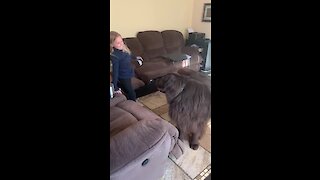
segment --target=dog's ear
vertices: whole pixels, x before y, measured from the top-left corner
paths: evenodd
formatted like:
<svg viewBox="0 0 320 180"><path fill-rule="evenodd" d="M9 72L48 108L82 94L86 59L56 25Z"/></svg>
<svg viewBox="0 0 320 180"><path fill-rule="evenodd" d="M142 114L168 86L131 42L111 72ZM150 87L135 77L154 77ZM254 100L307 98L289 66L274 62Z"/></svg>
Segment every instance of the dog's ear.
<svg viewBox="0 0 320 180"><path fill-rule="evenodd" d="M184 87L185 83L183 80L183 77L177 74L171 73L173 74L168 74L166 79L165 86L164 84L163 90L170 96L176 97L177 91L181 92L181 88Z"/></svg>
<svg viewBox="0 0 320 180"><path fill-rule="evenodd" d="M167 74L167 75L163 77L164 84L163 88L165 92L166 90L166 92L171 90L171 88L174 88L174 82L175 82L177 78L176 79L175 75L171 74Z"/></svg>
<svg viewBox="0 0 320 180"><path fill-rule="evenodd" d="M163 92L163 91L167 77L166 79L166 74L165 76L158 78L155 80L155 85L158 90L162 92Z"/></svg>
<svg viewBox="0 0 320 180"><path fill-rule="evenodd" d="M168 73L170 74L167 74L157 79L156 78L155 84L158 90L163 91L168 84L169 83L171 83L170 79L172 79L172 73Z"/></svg>

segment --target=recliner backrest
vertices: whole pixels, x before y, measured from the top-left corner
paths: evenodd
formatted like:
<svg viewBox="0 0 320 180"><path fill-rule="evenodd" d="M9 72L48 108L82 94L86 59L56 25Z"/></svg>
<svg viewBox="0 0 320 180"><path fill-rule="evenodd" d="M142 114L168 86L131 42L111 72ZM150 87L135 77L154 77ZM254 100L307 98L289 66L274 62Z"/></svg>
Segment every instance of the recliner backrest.
<svg viewBox="0 0 320 180"><path fill-rule="evenodd" d="M161 32L163 39L165 48L168 54L169 53L181 53L181 49L185 46L185 41L182 33L178 31L174 30L165 30Z"/></svg>
<svg viewBox="0 0 320 180"><path fill-rule="evenodd" d="M133 55L138 56L142 56L144 51L142 46L138 39L135 37L130 37L126 38L123 38L123 39L125 43L128 47Z"/></svg>
<svg viewBox="0 0 320 180"><path fill-rule="evenodd" d="M152 30L148 31L138 32L137 37L142 45L142 46L147 57L151 60L154 58L160 57L163 55L167 54L166 50L165 49L163 39L161 33L158 31L153 31Z"/></svg>

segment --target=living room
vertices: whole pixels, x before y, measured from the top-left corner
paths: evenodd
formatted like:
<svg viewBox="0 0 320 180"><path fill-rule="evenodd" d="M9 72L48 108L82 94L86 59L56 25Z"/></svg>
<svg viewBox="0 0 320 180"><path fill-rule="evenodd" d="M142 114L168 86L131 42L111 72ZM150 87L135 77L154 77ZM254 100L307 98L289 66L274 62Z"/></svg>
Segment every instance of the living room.
<svg viewBox="0 0 320 180"><path fill-rule="evenodd" d="M203 33L205 39L211 39L211 11L207 10L207 4L210 4L211 9L211 0L165 0L161 1L139 0L134 1L126 0L110 0L110 31L117 31L124 38L136 37L138 32L154 30L155 31L175 30L182 33L184 40L188 40L190 32L196 32ZM158 169L164 168L164 173L159 175L160 179L201 179L210 178L211 168L211 134L210 130L211 126L211 120L208 124L208 128L198 150L187 149L183 149L184 153L180 158L169 157L162 167L154 166L154 171L158 173ZM165 101L165 95L159 92L155 92L142 97L138 100L142 103L142 109L140 112L147 110L152 112L164 120L170 123L170 118L168 115L168 105ZM206 13L210 13L210 21L205 17ZM152 173L142 170L145 174ZM148 160L143 162L143 164L148 164ZM130 179L130 174L125 175ZM182 145L177 143L177 146Z"/></svg>

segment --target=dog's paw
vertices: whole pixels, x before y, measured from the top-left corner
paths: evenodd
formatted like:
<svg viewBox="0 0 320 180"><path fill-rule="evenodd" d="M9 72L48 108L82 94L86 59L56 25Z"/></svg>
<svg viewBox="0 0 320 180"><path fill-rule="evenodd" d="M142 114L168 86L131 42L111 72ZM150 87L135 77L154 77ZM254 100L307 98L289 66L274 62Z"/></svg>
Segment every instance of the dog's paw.
<svg viewBox="0 0 320 180"><path fill-rule="evenodd" d="M191 149L196 150L199 148L199 144L191 144L190 147Z"/></svg>

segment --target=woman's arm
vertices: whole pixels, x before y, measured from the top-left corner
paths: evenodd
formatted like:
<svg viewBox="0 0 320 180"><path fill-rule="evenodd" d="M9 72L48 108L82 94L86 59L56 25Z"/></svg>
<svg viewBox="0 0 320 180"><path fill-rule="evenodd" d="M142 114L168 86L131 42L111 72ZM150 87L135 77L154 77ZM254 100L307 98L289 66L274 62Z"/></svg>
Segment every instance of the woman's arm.
<svg viewBox="0 0 320 180"><path fill-rule="evenodd" d="M118 83L116 82L118 82L119 66L119 60L115 57L111 56L112 66L112 82L114 86L114 90L117 91L119 90Z"/></svg>

